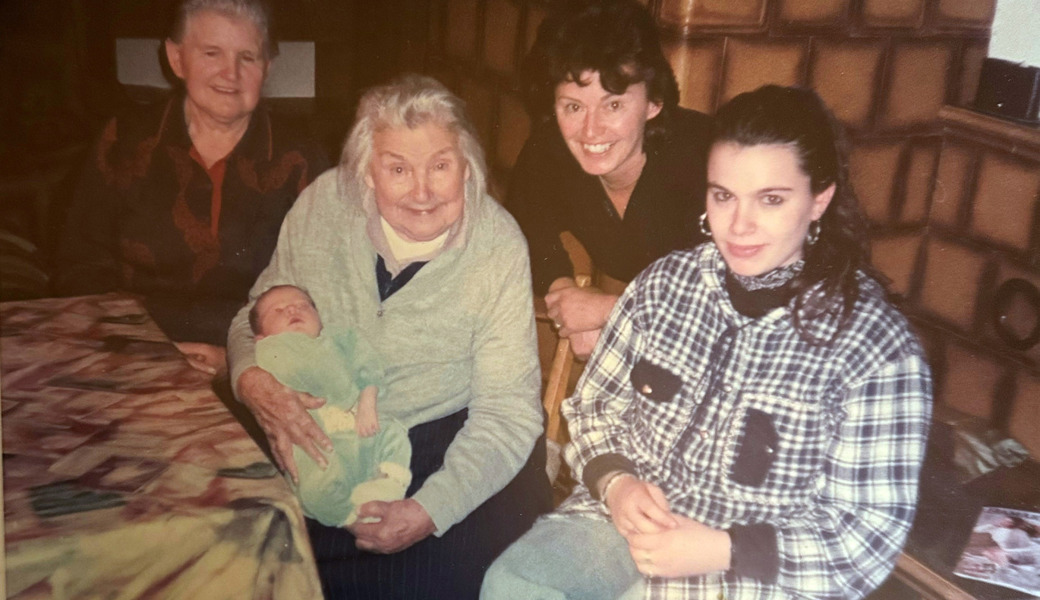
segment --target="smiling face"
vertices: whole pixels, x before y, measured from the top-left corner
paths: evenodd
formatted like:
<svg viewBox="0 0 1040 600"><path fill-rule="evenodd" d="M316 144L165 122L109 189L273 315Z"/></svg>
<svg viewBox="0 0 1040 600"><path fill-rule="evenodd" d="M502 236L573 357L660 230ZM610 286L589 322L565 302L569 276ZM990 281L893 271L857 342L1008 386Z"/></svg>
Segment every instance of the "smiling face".
<svg viewBox="0 0 1040 600"><path fill-rule="evenodd" d="M289 331L304 333L311 337L317 337L322 328L322 322L309 296L298 288L290 286L280 286L271 289L264 293L257 302L256 306L259 328L257 339Z"/></svg>
<svg viewBox="0 0 1040 600"><path fill-rule="evenodd" d="M247 18L239 18L204 9L188 18L181 42L166 40L167 55L173 72L184 81L187 92L186 110L189 115L197 114L225 125L239 124L243 119L248 120L258 103L269 63L263 51L263 37L255 24Z"/></svg>
<svg viewBox="0 0 1040 600"><path fill-rule="evenodd" d="M392 127L380 130L374 134L372 159L365 180L374 193L376 204L380 214L399 236L409 241L418 242L431 241L445 232L462 217L465 201L465 183L469 176L469 169L458 147L457 135L447 128L435 122L428 122L414 128Z"/></svg>
<svg viewBox="0 0 1040 600"><path fill-rule="evenodd" d="M555 115L562 135L569 149L586 173L607 178L623 178L627 175L638 175L642 167L643 140L646 123L661 111L662 105L649 101L645 82L632 84L620 95L611 93L602 87L599 72L587 71L582 74L582 85L573 81L560 82L555 91Z"/></svg>
<svg viewBox="0 0 1040 600"><path fill-rule="evenodd" d="M823 215L834 193L834 184L819 194L812 194L809 176L801 168L797 154L792 147L784 145L764 145L744 146L731 142L719 142L712 147L708 164L707 213L712 237L733 273L749 276L760 275L778 267L790 264L802 258L804 245L810 223Z"/></svg>

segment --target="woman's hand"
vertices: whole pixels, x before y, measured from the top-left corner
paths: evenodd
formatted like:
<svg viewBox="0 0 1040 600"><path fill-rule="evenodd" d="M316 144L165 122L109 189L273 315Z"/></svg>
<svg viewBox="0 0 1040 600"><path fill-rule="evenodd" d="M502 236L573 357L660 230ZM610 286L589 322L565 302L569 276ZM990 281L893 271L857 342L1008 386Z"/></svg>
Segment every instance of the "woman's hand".
<svg viewBox="0 0 1040 600"><path fill-rule="evenodd" d="M657 533L674 528L678 523L676 516L672 513L663 492L657 486L628 474L623 474L609 487L608 494L604 499L614 524L623 537L627 537L640 533Z"/></svg>
<svg viewBox="0 0 1040 600"><path fill-rule="evenodd" d="M711 528L701 523L679 515L672 515L677 523L675 527L652 533L637 533L626 537L631 555L641 573L648 576L661 577L689 577L729 569L731 560L731 542L728 532Z"/></svg>
<svg viewBox="0 0 1040 600"><path fill-rule="evenodd" d="M208 374L214 377L221 376L227 373L226 348L219 346L197 342L173 342L194 369Z"/></svg>
<svg viewBox="0 0 1040 600"><path fill-rule="evenodd" d="M571 350L576 357L581 360L587 360L590 356L596 345L600 336L601 329L579 332L570 334L569 339L571 342Z"/></svg>
<svg viewBox="0 0 1040 600"><path fill-rule="evenodd" d="M293 446L298 445L324 469L328 463L322 451L328 452L332 450L331 441L307 411L324 405L326 400L293 390L283 385L272 375L259 367L246 368L237 381L238 396L254 415L267 436L275 459L281 468L289 473L293 481L298 483L298 472L293 456Z"/></svg>
<svg viewBox="0 0 1040 600"><path fill-rule="evenodd" d="M579 288L571 278L561 278L554 281L545 297L547 314L557 325L559 336L570 338L573 352L580 358L588 358L595 346L600 332L619 296L608 294L597 288L591 287Z"/></svg>
<svg viewBox="0 0 1040 600"><path fill-rule="evenodd" d="M561 335L567 336L575 332L602 329L618 297L604 292L596 287L577 287L570 278L562 278L553 283L545 297L548 316L560 325Z"/></svg>
<svg viewBox="0 0 1040 600"><path fill-rule="evenodd" d="M398 552L409 547L435 532L436 527L426 510L414 499L407 499L390 502L375 501L367 502L359 508L357 521L349 528L356 538L356 546L361 549L377 553L388 554Z"/></svg>

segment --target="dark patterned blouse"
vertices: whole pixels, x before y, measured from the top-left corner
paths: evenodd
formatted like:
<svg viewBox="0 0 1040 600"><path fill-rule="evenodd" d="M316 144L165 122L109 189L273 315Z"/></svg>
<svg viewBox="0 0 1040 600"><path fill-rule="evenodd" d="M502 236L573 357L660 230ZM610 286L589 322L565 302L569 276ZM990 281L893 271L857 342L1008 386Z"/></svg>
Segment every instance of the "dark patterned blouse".
<svg viewBox="0 0 1040 600"><path fill-rule="evenodd" d="M205 169L189 137L183 109L183 94L174 94L165 102L131 111L110 120L89 156L74 195L56 258L55 290L63 295L100 293L119 289L141 294L153 318L172 339L224 345L231 318L246 301L249 288L267 264L275 246L281 222L299 193L330 164L319 145L270 114L262 102L253 113L248 129L230 155Z"/></svg>

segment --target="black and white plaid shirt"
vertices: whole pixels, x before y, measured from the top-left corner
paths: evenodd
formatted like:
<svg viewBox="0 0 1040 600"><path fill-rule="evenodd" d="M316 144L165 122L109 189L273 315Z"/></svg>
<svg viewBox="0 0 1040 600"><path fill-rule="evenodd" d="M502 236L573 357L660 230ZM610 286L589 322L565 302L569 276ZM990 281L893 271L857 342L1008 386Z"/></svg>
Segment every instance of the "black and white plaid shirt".
<svg viewBox="0 0 1040 600"><path fill-rule="evenodd" d="M861 597L882 582L890 571L911 525L930 418L932 395L930 373L921 350L904 317L884 300L881 287L861 274L860 297L846 326L828 343L811 345L793 329L790 307L777 308L754 320L734 310L724 285L725 265L715 246L709 243L689 251L675 252L654 263L632 283L616 305L593 356L564 411L573 440L565 454L579 481L602 473L605 464L628 463L638 476L663 488L673 511L719 529L729 529L734 540L733 568L724 573L680 579L652 578L648 587L648 598L694 599L853 598ZM582 484L557 512L609 519L606 509ZM808 321L809 332L815 339L832 339L839 319L828 315ZM770 576L754 576L762 560L774 565ZM733 530L754 528L759 534L738 541Z"/></svg>

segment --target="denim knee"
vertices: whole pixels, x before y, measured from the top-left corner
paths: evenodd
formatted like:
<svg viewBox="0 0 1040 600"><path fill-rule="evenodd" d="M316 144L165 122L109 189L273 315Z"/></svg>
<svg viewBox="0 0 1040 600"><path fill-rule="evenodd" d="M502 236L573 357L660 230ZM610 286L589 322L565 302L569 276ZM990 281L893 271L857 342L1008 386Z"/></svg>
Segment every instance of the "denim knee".
<svg viewBox="0 0 1040 600"><path fill-rule="evenodd" d="M532 529L506 550L494 563L485 577L481 595L482 600L602 600L606 598L616 598L642 579L629 555L627 544L610 522L582 517L554 515L539 520Z"/></svg>

